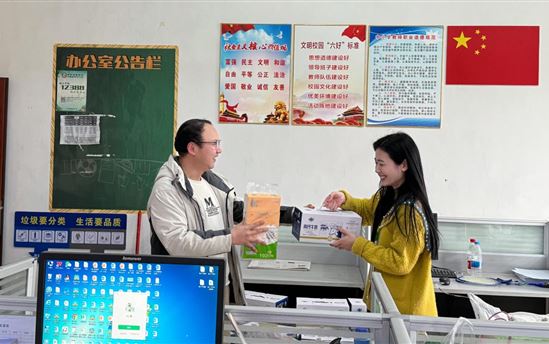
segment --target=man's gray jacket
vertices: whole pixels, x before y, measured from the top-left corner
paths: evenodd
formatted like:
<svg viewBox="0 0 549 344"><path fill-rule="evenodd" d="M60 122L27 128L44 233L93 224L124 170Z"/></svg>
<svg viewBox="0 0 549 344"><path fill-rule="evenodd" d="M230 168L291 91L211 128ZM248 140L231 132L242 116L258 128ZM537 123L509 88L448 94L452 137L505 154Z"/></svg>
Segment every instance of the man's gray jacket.
<svg viewBox="0 0 549 344"><path fill-rule="evenodd" d="M202 176L211 186L219 202L224 221L225 229L221 230L209 230L203 227L206 215L200 206L188 179L179 165L176 157L171 156L168 160L160 169L148 201L147 209L151 228L151 253L187 257L207 257L224 258L227 263L231 278L230 285L232 289L236 304L245 305L243 284L237 249L232 244L230 231L234 223L242 221L243 207L243 201L237 201L234 189L225 179L211 171L205 172Z"/></svg>

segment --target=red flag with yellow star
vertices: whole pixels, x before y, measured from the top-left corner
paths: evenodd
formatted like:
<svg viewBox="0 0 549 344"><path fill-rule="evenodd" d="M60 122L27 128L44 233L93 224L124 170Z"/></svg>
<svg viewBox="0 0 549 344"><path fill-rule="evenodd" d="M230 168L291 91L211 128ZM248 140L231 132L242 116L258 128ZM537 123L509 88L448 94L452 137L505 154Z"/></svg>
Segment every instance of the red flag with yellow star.
<svg viewBox="0 0 549 344"><path fill-rule="evenodd" d="M477 85L538 85L539 71L539 26L448 26L447 43L446 84Z"/></svg>
<svg viewBox="0 0 549 344"><path fill-rule="evenodd" d="M342 32L341 36L346 36L352 39L352 38L356 37L357 38L362 42L364 42L366 37L366 25L350 25Z"/></svg>

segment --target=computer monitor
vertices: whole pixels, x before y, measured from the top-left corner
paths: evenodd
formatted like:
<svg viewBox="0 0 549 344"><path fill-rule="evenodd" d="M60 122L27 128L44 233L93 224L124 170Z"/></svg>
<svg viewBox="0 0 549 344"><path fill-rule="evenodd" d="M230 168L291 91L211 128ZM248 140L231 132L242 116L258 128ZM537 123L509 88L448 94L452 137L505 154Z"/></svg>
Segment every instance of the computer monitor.
<svg viewBox="0 0 549 344"><path fill-rule="evenodd" d="M36 343L45 344L105 344L180 343L221 344L223 328L223 295L225 282L224 261L219 259L120 255L62 253L44 252L39 259L39 274L37 302Z"/></svg>

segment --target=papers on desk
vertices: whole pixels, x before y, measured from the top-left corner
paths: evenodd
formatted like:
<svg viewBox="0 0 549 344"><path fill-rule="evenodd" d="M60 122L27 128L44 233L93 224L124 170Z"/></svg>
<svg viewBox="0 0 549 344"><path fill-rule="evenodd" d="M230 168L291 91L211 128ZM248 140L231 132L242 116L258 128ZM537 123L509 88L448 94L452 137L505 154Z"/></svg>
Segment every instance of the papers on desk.
<svg viewBox="0 0 549 344"><path fill-rule="evenodd" d="M249 269L267 269L282 270L305 271L309 271L311 267L311 261L283 260L251 260L248 266Z"/></svg>
<svg viewBox="0 0 549 344"><path fill-rule="evenodd" d="M28 344L33 344L35 341L35 325L36 317L32 316L6 315L0 315L0 343L13 344L11 343Z"/></svg>
<svg viewBox="0 0 549 344"><path fill-rule="evenodd" d="M529 283L534 282L549 282L549 270L537 270L527 269L515 268L511 270L516 274L518 278L524 281Z"/></svg>

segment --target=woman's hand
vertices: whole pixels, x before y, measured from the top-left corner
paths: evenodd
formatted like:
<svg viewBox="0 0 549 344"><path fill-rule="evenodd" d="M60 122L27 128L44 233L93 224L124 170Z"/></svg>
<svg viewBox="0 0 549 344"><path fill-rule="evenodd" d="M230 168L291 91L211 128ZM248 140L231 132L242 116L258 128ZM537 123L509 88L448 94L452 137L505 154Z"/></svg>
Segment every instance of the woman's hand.
<svg viewBox="0 0 549 344"><path fill-rule="evenodd" d="M330 246L340 249L345 249L343 250L351 251L353 245L357 237L357 236L353 234L346 229L342 227L337 228L341 233L341 239L330 242Z"/></svg>
<svg viewBox="0 0 549 344"><path fill-rule="evenodd" d="M338 191L337 192L333 192L328 195L324 201L322 205L322 206L327 208L333 211L338 209L344 203L345 203L346 199L345 195L342 192Z"/></svg>

